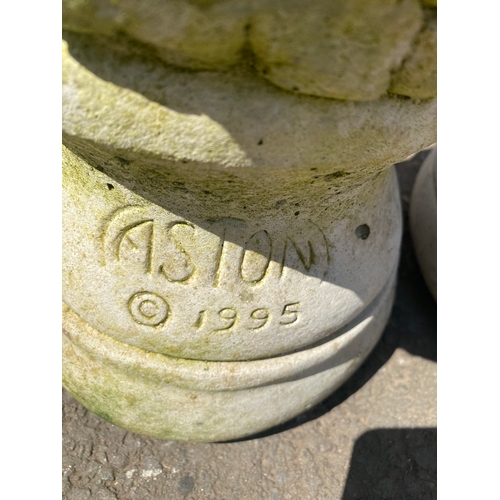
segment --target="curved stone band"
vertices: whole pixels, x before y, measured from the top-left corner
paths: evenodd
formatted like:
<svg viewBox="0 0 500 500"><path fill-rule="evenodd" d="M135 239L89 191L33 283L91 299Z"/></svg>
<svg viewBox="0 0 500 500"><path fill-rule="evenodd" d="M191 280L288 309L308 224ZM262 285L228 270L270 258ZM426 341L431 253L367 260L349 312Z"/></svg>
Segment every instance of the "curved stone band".
<svg viewBox="0 0 500 500"><path fill-rule="evenodd" d="M117 341L91 327L67 306L63 305L64 328L63 345L64 350L63 383L76 398L90 409L116 425L138 432L165 439L204 441L224 441L254 434L279 424L306 410L326 397L345 381L360 365L378 341L388 318L393 302L396 273L395 268L389 281L373 302L356 318L325 341L314 347L284 356L261 360L237 362L211 362L182 359L145 351Z"/></svg>

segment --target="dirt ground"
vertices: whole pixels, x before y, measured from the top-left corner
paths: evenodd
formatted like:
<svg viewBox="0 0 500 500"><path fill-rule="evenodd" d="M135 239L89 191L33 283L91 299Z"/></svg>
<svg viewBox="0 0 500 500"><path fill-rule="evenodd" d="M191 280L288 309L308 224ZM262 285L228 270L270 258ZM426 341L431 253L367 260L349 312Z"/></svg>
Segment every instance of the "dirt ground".
<svg viewBox="0 0 500 500"><path fill-rule="evenodd" d="M367 360L347 383L322 403L285 424L257 436L234 442L209 444L163 441L138 435L116 427L88 411L63 390L63 499L68 500L204 500L275 500L422 499L436 499L436 305L426 287L415 259L408 230L408 203L415 176L428 151L423 151L411 159L396 166L401 189L405 226L395 306L381 341Z"/></svg>

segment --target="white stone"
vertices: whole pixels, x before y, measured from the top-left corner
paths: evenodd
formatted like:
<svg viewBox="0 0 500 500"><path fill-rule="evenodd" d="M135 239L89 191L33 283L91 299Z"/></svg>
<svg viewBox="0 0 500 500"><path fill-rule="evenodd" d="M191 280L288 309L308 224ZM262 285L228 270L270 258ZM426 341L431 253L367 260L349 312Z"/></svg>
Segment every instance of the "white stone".
<svg viewBox="0 0 500 500"><path fill-rule="evenodd" d="M298 192L283 191L266 200L257 188L267 180L251 170L244 186L255 195L223 215L211 201L218 191L203 194L204 178L198 179L200 192L194 195L197 185L194 171L180 192L175 181L162 183L161 198L151 189L144 198L87 164L65 147L63 158L64 195L63 264L64 301L84 320L102 332L124 343L147 350L191 359L228 361L256 359L286 354L324 340L357 316L374 300L390 279L397 265L401 230L400 205L394 171L387 170L353 187L339 187L337 176L321 183L328 196L324 202L313 197L321 189L308 182Z"/></svg>
<svg viewBox="0 0 500 500"><path fill-rule="evenodd" d="M239 207L235 204L227 215L218 219L217 202L212 207L215 218L207 216L214 194L198 194L186 205L185 190L176 191L176 181L163 183L159 199L149 190L143 198L65 148L63 152L64 203L64 331L64 383L77 399L100 415L125 428L163 438L215 441L250 435L285 421L318 402L342 383L362 363L382 333L392 303L401 234L400 204L394 170L386 170L352 186L338 184L340 176L323 182L325 191L335 191L323 204L313 193L323 191L308 182L292 194L278 191L279 196L259 200L258 190ZM245 180L250 192L265 181L250 169ZM195 172L187 184L189 191L197 189ZM144 175L141 164L128 164Z"/></svg>
<svg viewBox="0 0 500 500"><path fill-rule="evenodd" d="M66 1L68 28L105 35L108 39L68 32L63 47L63 272L64 384L84 405L117 425L161 438L212 441L232 439L262 431L297 415L330 394L362 363L381 335L392 305L401 236L401 212L397 182L390 165L435 142L435 99L411 99L385 95L394 60L400 63L422 25L423 14L417 0L379 1L384 11L364 10L362 1L344 4L345 16L330 20L338 31L355 29L354 39L337 39L352 55L352 65L338 71L323 71L314 53L328 59L328 26L312 36L304 57L296 59L298 77L312 85L301 94L277 88L292 74L275 59L284 46L292 59L299 46L284 26L301 37L322 21L318 14L299 15L303 5L286 12L248 3L216 2L143 2L104 3ZM272 59L272 71L263 77L240 57L242 20L254 11L250 38L259 71ZM304 95L336 80L341 89L350 87L339 75L362 75L343 100ZM386 25L378 41L372 39L374 24L360 46L356 40L372 17L379 24L394 18L395 26ZM203 40L220 25L223 29L205 51ZM349 27L356 11L364 11L361 26ZM143 46L116 33L121 32L152 45ZM289 20L279 29L272 28L284 15ZM199 60L206 60L211 71L200 71ZM208 19L203 29L193 20ZM166 66L156 55L180 67ZM375 58L370 59L370 39L373 43Z"/></svg>
<svg viewBox="0 0 500 500"><path fill-rule="evenodd" d="M437 148L434 148L422 165L416 178L412 193L410 209L410 226L414 248L422 273L429 289L436 301L437 299Z"/></svg>
<svg viewBox="0 0 500 500"><path fill-rule="evenodd" d="M310 0L306 3L288 0L252 0L248 1L228 0L119 0L64 0L63 5L63 27L74 31L112 36L120 34L149 47L153 54L170 64L196 70L223 70L250 61L261 75L274 84L289 91L323 97L364 101L380 98L388 92L416 97L435 97L436 81L426 76L436 71L436 42L432 27L436 19L436 8L426 8L417 0Z"/></svg>
<svg viewBox="0 0 500 500"><path fill-rule="evenodd" d="M323 399L345 381L365 359L381 335L391 309L396 277L394 272L388 283L370 306L351 322L316 347L279 357L261 360L237 362L219 362L187 360L145 351L114 340L92 328L70 309L64 305L63 375L65 387L87 407L115 424L133 431L165 439L208 441L222 441L250 435L274 426L306 410Z"/></svg>

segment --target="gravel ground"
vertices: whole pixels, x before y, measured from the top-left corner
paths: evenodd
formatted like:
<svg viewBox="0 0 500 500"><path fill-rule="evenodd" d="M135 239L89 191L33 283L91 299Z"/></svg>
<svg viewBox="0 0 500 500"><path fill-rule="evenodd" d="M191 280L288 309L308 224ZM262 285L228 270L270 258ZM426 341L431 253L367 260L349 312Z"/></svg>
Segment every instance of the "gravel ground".
<svg viewBox="0 0 500 500"><path fill-rule="evenodd" d="M368 359L346 384L322 403L285 424L257 436L234 442L209 444L163 441L138 435L116 427L88 411L63 390L63 499L68 500L197 500L298 499L302 500L393 499L436 499L436 306L421 277L408 234L408 202L415 176L428 151L424 151L397 166L405 221L405 227L395 306L381 341Z"/></svg>

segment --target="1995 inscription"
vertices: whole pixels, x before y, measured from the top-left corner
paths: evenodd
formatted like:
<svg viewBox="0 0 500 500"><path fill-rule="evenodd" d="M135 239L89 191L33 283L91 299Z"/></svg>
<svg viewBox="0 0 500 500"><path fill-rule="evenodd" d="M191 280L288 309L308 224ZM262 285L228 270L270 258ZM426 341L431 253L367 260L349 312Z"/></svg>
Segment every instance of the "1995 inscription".
<svg viewBox="0 0 500 500"><path fill-rule="evenodd" d="M247 314L243 314L234 307L226 307L219 309L203 309L198 312L195 320L190 326L198 332L205 331L219 332L228 331L237 325L246 330L260 330L272 324L274 319L275 326L284 327L294 324L299 320L300 308L300 302L291 302L285 304L282 309L261 307L254 309ZM128 302L128 308L131 318L139 325L162 329L167 321L173 312L166 300L157 294L145 291L141 291L133 295Z"/></svg>

